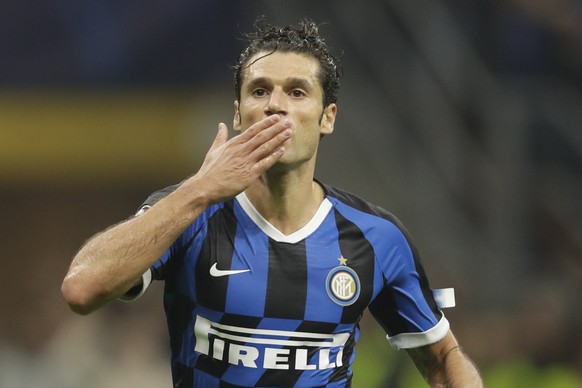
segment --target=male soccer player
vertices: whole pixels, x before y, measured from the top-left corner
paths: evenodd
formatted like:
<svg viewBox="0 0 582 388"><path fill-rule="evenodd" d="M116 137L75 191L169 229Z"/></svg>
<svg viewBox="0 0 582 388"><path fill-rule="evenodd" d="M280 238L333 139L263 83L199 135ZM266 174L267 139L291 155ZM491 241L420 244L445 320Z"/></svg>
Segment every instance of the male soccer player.
<svg viewBox="0 0 582 388"><path fill-rule="evenodd" d="M61 288L65 298L76 313L87 314L116 298L132 299L140 295L153 279L166 281L164 300L170 338L172 374L175 387L221 387L244 386L279 387L350 387L360 318L367 307L386 332L391 344L408 352L429 383L435 386L482 386L478 371L461 351L448 322L436 304L417 253L403 225L389 212L345 191L314 180L314 170L320 137L332 134L337 111L336 95L339 85L339 67L312 21L303 21L294 26L281 27L258 23L235 67L234 129L240 134L230 139L223 123L199 171L181 183L150 195L136 216L92 237L75 256Z"/></svg>

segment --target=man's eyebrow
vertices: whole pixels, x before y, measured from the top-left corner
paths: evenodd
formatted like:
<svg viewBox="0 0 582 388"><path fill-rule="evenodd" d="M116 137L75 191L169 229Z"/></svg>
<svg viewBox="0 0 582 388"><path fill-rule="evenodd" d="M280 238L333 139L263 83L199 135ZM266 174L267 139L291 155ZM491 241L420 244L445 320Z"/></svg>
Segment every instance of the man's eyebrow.
<svg viewBox="0 0 582 388"><path fill-rule="evenodd" d="M249 90L252 89L258 85L268 85L272 84L272 81L267 77L260 77L256 78L250 79L247 85L247 89Z"/></svg>
<svg viewBox="0 0 582 388"><path fill-rule="evenodd" d="M313 87L312 83L308 80L304 78L294 77L289 77L286 79L286 83L295 86L297 86L304 89L308 91L312 91Z"/></svg>
<svg viewBox="0 0 582 388"><path fill-rule="evenodd" d="M309 91L313 90L313 84L308 80L304 78L296 77L289 77L285 79L285 85L290 85L294 87L299 87ZM273 80L268 77L260 77L256 78L250 79L246 87L248 91L254 88L259 85L269 86L273 84Z"/></svg>

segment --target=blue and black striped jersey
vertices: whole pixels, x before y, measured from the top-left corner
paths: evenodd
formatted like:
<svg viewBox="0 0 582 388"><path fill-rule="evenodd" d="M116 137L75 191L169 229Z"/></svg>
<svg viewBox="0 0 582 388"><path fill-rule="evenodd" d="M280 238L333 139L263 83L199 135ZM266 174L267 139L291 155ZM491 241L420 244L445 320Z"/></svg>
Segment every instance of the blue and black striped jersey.
<svg viewBox="0 0 582 388"><path fill-rule="evenodd" d="M244 386L279 387L342 387L350 385L360 318L367 307L384 329L390 342L399 349L421 346L439 341L448 332L448 322L436 305L421 263L415 248L402 224L388 212L340 189L323 185L326 197L317 212L307 225L291 235L283 235L260 215L243 193L231 200L211 206L185 231L150 270L151 278L165 281L164 302L170 338L172 373L175 387L221 387ZM151 195L143 206L149 207L175 187L171 187Z"/></svg>

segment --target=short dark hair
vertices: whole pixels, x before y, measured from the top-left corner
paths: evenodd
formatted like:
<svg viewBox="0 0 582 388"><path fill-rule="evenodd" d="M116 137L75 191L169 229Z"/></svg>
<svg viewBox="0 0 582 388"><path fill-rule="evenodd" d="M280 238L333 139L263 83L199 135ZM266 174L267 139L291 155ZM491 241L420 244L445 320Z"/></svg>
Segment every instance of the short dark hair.
<svg viewBox="0 0 582 388"><path fill-rule="evenodd" d="M320 65L320 72L318 76L323 92L323 103L324 107L337 101L337 93L340 83L341 69L338 59L331 54L324 40L319 34L319 26L310 19L299 20L296 25L291 25L282 27L269 24L264 17L259 17L254 24L255 31L243 35L248 45L241 53L236 63L233 67L234 75L234 86L236 99L240 101L243 78L243 70L248 67L250 58L260 52L265 52L269 55L277 51L305 54L317 60Z"/></svg>

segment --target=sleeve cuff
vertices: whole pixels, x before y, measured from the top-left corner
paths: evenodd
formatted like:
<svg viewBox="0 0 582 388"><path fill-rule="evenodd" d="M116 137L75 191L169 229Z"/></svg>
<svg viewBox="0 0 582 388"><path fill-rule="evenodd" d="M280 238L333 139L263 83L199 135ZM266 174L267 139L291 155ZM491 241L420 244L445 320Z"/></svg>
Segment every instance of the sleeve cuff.
<svg viewBox="0 0 582 388"><path fill-rule="evenodd" d="M142 276L141 283L135 286L129 290L123 295L118 298L118 300L128 302L133 301L137 299L143 295L151 283L152 279L152 275L151 270L148 269Z"/></svg>
<svg viewBox="0 0 582 388"><path fill-rule="evenodd" d="M391 337L387 335L386 337L391 345L397 349L406 349L424 346L437 342L446 336L450 328L450 325L444 314L438 323L432 328L424 332L418 333L402 333Z"/></svg>

